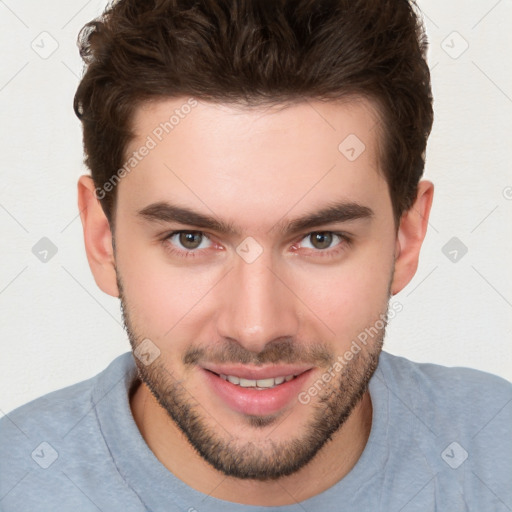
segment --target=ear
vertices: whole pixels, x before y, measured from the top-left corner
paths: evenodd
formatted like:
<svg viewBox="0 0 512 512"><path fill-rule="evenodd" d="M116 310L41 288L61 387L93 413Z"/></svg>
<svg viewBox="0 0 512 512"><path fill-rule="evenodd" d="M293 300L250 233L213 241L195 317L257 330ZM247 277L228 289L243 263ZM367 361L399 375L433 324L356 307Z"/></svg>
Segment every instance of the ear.
<svg viewBox="0 0 512 512"><path fill-rule="evenodd" d="M114 297L119 297L115 268L115 260L110 226L107 218L95 193L94 182L90 176L82 175L78 182L78 204L83 228L85 247L88 261L96 283L101 290Z"/></svg>
<svg viewBox="0 0 512 512"><path fill-rule="evenodd" d="M403 289L411 280L416 272L418 264L420 251L422 243L426 234L433 197L434 187L431 182L424 180L419 182L417 196L415 201L411 208L402 215L397 235L395 257L395 267L391 290L392 294L394 295Z"/></svg>

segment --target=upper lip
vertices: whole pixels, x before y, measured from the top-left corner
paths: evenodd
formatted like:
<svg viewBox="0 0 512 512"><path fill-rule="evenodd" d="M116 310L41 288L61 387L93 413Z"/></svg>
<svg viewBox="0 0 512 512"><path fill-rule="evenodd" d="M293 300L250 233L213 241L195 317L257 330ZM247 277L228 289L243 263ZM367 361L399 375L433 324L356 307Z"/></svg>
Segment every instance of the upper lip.
<svg viewBox="0 0 512 512"><path fill-rule="evenodd" d="M253 380L260 380L272 378L281 377L292 375L296 376L309 370L313 367L309 366L293 365L274 365L263 367L251 366L232 364L204 364L203 368L217 374L236 376L241 378Z"/></svg>

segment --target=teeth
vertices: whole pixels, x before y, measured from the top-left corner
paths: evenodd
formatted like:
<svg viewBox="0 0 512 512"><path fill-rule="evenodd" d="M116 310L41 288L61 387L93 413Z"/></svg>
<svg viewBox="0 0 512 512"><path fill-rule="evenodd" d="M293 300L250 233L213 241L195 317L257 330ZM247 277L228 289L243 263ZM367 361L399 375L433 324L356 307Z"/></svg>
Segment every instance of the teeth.
<svg viewBox="0 0 512 512"><path fill-rule="evenodd" d="M240 378L239 381L239 385L242 387L255 387L256 385L256 380L252 380L243 378Z"/></svg>
<svg viewBox="0 0 512 512"><path fill-rule="evenodd" d="M273 378L269 378L265 379L261 379L256 381L256 383L257 387L268 388L273 387L275 384L275 379Z"/></svg>
<svg viewBox="0 0 512 512"><path fill-rule="evenodd" d="M236 376L221 374L219 376L224 380L226 380L235 385L246 388L269 389L281 384L284 382L288 382L292 380L295 376L293 375L281 376L274 378L261 379L257 380L253 379L247 379Z"/></svg>

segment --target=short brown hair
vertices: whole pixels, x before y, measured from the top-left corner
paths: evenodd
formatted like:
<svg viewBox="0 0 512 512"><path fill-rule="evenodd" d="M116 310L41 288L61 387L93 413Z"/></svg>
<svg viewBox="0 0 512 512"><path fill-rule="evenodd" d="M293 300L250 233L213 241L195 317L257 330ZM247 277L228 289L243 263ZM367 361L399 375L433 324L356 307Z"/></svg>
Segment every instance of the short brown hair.
<svg viewBox="0 0 512 512"><path fill-rule="evenodd" d="M79 49L87 68L74 97L74 111L83 124L83 140L86 164L90 169L96 187L102 187L123 165L127 145L133 136L131 125L135 110L142 102L153 99L188 96L207 101L262 105L312 100L333 100L355 95L374 100L378 106L382 125L382 169L387 180L396 220L411 207L416 195L418 182L423 174L426 144L433 120L430 74L425 58L427 42L417 7L408 0L192 0L120 0L110 4L101 17L85 25L79 36ZM100 199L108 219L112 223L115 204L115 188Z"/></svg>

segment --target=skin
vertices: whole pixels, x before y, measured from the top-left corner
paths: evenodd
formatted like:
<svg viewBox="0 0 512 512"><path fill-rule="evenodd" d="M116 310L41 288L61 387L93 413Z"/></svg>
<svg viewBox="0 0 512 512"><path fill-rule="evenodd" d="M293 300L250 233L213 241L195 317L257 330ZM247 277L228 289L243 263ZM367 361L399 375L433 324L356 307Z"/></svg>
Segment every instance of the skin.
<svg viewBox="0 0 512 512"><path fill-rule="evenodd" d="M425 236L433 194L432 182L420 181L415 205L395 224L388 188L379 166L378 114L367 99L340 102L303 102L279 108L246 108L201 102L118 184L115 217L115 251L111 228L95 196L91 177L81 176L77 187L88 260L98 286L107 294L121 298L130 339L134 349L147 337L161 352L148 367L135 358L143 381L130 397L134 420L151 450L168 470L193 488L217 498L251 505L276 506L299 502L330 488L351 470L363 451L371 429L372 405L363 374L371 370L371 357L378 357L385 331L371 340L343 372L338 372L306 406L293 399L274 414L249 415L233 409L208 385L201 365L240 355L246 368L269 368L285 361L279 343L286 341L291 362L309 366L299 391L308 390L328 369L334 359L348 350L353 340L385 312L389 298L404 288L416 272L421 245ZM245 454L252 468L263 460L272 463L276 446L292 461L291 441L308 439L311 430L318 431L315 419L333 409L340 412L334 431L308 460L285 476L249 478L230 475L204 458L165 408L172 396L181 397L181 406L197 414L197 426L226 448L224 455ZM163 200L234 225L237 231L231 233L207 229L200 249L189 250L168 234L177 230L202 231L198 226L169 220L152 221L138 212ZM372 210L372 216L341 222L322 223L294 234L285 231L295 219L341 201L356 203ZM127 149L127 156L142 145L157 125L187 101L185 97L150 103L138 108L133 125L136 136ZM355 161L349 161L337 148L349 134L355 134L367 147ZM309 234L318 232L341 232L351 238L350 244L335 236L328 248L316 248ZM256 240L262 253L249 264L236 250L248 236ZM200 359L185 364L192 348L202 350Z"/></svg>

